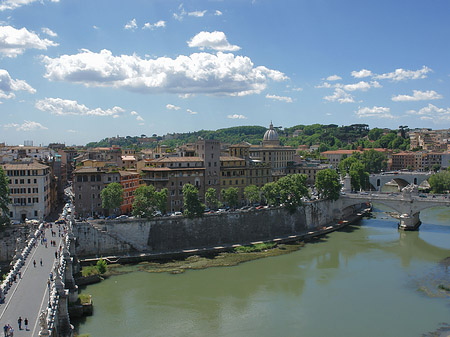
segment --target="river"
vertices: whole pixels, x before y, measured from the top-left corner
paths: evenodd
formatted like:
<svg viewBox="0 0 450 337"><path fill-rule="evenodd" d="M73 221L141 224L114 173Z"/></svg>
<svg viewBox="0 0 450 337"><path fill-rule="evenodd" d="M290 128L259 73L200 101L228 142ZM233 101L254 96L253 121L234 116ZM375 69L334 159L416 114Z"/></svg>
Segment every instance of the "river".
<svg viewBox="0 0 450 337"><path fill-rule="evenodd" d="M93 294L94 314L76 327L80 334L88 333L93 337L133 336L138 337L161 336L321 336L396 336L422 336L442 328L446 330L450 321L450 296L437 287L441 284L450 285L450 267L446 270L441 261L450 256L450 208L429 209L421 213L422 224L419 232L402 232L397 230L397 221L389 216L381 205L375 205L372 219L365 219L341 231L332 233L314 243L308 243L294 253L251 261L232 267L219 267L200 270L191 270L181 274L155 273L136 271L112 277L98 284L88 286L83 292Z"/></svg>

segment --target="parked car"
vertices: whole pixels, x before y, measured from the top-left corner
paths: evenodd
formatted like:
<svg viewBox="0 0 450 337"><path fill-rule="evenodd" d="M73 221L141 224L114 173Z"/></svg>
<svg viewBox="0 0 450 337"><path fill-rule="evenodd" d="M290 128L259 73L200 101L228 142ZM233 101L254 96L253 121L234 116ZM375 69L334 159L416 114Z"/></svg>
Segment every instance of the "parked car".
<svg viewBox="0 0 450 337"><path fill-rule="evenodd" d="M121 215L116 218L117 220L124 219L128 219L128 216L126 215Z"/></svg>

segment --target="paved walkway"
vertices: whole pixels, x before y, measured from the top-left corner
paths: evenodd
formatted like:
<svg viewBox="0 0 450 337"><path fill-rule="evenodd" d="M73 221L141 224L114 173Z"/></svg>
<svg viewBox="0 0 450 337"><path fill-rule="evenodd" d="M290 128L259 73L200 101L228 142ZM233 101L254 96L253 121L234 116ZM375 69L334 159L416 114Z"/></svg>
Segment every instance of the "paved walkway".
<svg viewBox="0 0 450 337"><path fill-rule="evenodd" d="M48 306L49 295L47 283L55 258L55 253L58 248L62 238L58 236L58 230L55 224L52 229L56 232L56 237L51 237L51 228L46 229L45 236L47 239L47 248L38 241L37 247L33 248L30 254L21 269L22 276L9 290L6 296L4 303L0 304L0 336L3 336L3 328L5 324L10 324L14 330L14 337L25 336L37 337L40 329L38 322L39 313ZM25 330L24 323L22 320L22 330L19 330L18 321L20 315L23 320L28 317L28 330ZM56 241L56 247L51 247L50 240ZM32 261L36 261L36 266L35 268ZM43 263L41 267L40 263L41 258Z"/></svg>

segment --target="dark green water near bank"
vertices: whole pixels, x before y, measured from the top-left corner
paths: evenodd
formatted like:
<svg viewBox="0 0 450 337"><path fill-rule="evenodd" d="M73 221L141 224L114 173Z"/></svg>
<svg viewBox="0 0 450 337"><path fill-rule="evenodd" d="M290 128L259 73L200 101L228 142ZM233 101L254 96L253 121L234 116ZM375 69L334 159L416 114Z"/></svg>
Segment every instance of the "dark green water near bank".
<svg viewBox="0 0 450 337"><path fill-rule="evenodd" d="M388 210L375 207L373 219L364 219L356 226L351 226L342 231L333 233L290 254L256 260L231 267L219 267L200 270L189 270L181 274L139 272L137 267L127 267L133 272L111 277L101 283L87 287L83 292L93 294L94 315L77 326L79 333L89 333L93 336L259 336L423 336L450 322L450 294L438 287L450 284L450 268L441 262L450 255L450 208L434 208L421 213L422 225L419 232L401 232L397 230L397 221L383 212Z"/></svg>

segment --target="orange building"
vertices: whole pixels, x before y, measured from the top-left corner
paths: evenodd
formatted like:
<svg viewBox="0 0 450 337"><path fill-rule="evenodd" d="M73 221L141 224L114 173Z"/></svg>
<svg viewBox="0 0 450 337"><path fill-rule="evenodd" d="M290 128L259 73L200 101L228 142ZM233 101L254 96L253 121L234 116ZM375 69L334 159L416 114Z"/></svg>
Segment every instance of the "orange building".
<svg viewBox="0 0 450 337"><path fill-rule="evenodd" d="M123 197L123 201L121 207L121 214L128 214L132 212L132 205L134 201L134 192L139 186L139 173L130 171L119 171L120 177L120 183L124 191Z"/></svg>

